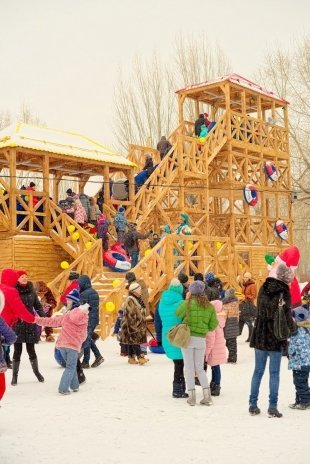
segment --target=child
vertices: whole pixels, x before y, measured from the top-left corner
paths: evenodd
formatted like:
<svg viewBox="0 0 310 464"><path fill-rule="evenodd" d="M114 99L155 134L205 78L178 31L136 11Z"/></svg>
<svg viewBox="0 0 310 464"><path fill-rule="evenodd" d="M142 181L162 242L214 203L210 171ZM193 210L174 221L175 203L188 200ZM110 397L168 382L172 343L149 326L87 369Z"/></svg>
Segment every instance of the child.
<svg viewBox="0 0 310 464"><path fill-rule="evenodd" d="M46 284L42 281L38 281L34 284L34 288L39 298L44 311L46 313L46 317L52 317L53 311L57 305L56 301L51 291ZM53 335L53 329L49 327L44 327L47 342L55 342Z"/></svg>
<svg viewBox="0 0 310 464"><path fill-rule="evenodd" d="M220 385L221 379L221 375L220 364L227 363L227 353L225 343L224 333L223 329L225 326L225 320L224 313L222 313L222 309L223 305L220 300L215 300L210 302L214 307L216 311L219 325L214 331L207 333L206 340L206 351L205 358L207 363L212 369L212 379L210 384L211 392L211 396L219 396L221 388Z"/></svg>
<svg viewBox="0 0 310 464"><path fill-rule="evenodd" d="M67 296L67 311L63 316L50 318L42 317L36 317L35 322L39 325L53 327L63 327L56 343L56 347L60 350L62 356L66 362L66 366L61 379L58 390L60 394L65 395L71 394L69 388L74 392L78 392L79 388L79 381L77 373L77 363L82 344L85 340L87 336L88 316L88 304L81 305L72 309L74 303L79 305L79 295L76 289Z"/></svg>
<svg viewBox="0 0 310 464"><path fill-rule="evenodd" d="M228 350L229 354L228 359L228 363L236 364L237 360L237 338L239 334L239 303L238 299L235 294L235 290L232 288L225 291L225 296L223 300L223 310L226 314L226 323L224 329L224 334L226 341L226 346Z"/></svg>
<svg viewBox="0 0 310 464"><path fill-rule="evenodd" d="M115 323L113 332L113 336L117 336L117 340L120 341L121 325L122 320L124 312L121 308L118 312L118 316ZM120 342L120 346L121 348L120 352L120 356L128 356L128 346L125 344Z"/></svg>
<svg viewBox="0 0 310 464"><path fill-rule="evenodd" d="M309 311L303 307L299 307L294 310L292 314L298 327L296 332L291 336L288 350L289 354L289 361L288 368L293 370L293 380L296 391L296 396L295 403L289 405L290 408L294 409L303 410L310 409L310 392L309 383L310 361L310 326Z"/></svg>

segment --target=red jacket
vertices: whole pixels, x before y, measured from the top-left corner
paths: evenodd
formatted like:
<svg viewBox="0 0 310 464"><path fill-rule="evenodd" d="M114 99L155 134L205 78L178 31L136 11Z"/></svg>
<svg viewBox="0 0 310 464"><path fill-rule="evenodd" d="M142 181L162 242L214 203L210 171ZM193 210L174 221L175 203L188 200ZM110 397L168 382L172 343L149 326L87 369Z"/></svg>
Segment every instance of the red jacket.
<svg viewBox="0 0 310 464"><path fill-rule="evenodd" d="M63 293L60 298L60 301L64 304L66 304L66 296L74 289L75 289L79 290L79 286L77 280L73 280L75 281L72 281Z"/></svg>
<svg viewBox="0 0 310 464"><path fill-rule="evenodd" d="M30 323L34 323L35 317L28 311L26 307L23 303L15 286L18 280L18 274L14 270L10 269L5 269L2 271L0 289L3 293L5 298L5 304L1 313L1 316L7 324L11 327L20 319L26 322Z"/></svg>

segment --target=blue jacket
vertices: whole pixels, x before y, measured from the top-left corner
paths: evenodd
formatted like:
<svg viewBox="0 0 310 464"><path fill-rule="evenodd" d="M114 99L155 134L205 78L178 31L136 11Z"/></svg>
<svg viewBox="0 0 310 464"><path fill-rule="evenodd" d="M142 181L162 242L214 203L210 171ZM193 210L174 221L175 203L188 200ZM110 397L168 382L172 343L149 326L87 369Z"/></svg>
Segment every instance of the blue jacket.
<svg viewBox="0 0 310 464"><path fill-rule="evenodd" d="M154 315L154 325L156 334L156 338L157 342L162 343L162 322L161 318L159 314L159 308L158 310L159 305L157 305Z"/></svg>
<svg viewBox="0 0 310 464"><path fill-rule="evenodd" d="M302 367L310 367L310 328L299 327L297 331L292 335L290 339L288 352L289 356L289 361L288 368L294 370L301 370Z"/></svg>
<svg viewBox="0 0 310 464"><path fill-rule="evenodd" d="M89 327L99 325L99 295L97 291L91 286L91 282L90 278L86 275L81 275L77 281L80 289L80 298L81 304L85 303L89 303L89 318L88 325Z"/></svg>
<svg viewBox="0 0 310 464"><path fill-rule="evenodd" d="M179 359L183 359L181 349L170 344L167 338L167 334L170 329L175 325L181 322L181 318L176 317L175 311L183 300L182 294L183 290L182 285L178 286L170 286L169 289L163 292L159 305L158 311L162 322L162 345L168 358L175 360Z"/></svg>

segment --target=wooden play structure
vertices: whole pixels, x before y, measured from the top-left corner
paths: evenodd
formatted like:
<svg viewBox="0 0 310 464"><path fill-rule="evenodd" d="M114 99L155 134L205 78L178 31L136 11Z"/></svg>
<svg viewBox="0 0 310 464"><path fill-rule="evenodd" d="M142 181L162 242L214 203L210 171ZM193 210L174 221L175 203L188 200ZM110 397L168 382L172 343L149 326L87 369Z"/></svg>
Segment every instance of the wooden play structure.
<svg viewBox="0 0 310 464"><path fill-rule="evenodd" d="M90 176L102 174L105 186L109 186L110 178L126 178L129 184L128 197L124 200L110 199L110 188L104 188L104 211L111 220L119 204L125 206L128 220L137 222L138 229L160 231L160 226L168 225L173 232L179 223L181 213L188 213L192 235L168 235L140 261L135 271L149 286L151 303L155 304L169 280L183 270L188 273L213 271L228 285L238 286L238 277L249 269L258 281L264 279L266 270L265 254L277 254L280 249L293 241L291 211L291 182L288 137L288 102L243 77L233 74L210 82L189 86L177 92L179 107L179 125L168 138L173 148L162 160L155 148L130 145L127 159L84 137L70 133L40 129L18 124L0 132L0 161L2 194L0 200L0 237L2 248L0 267L24 267L31 271L31 278L42 278L50 282L53 292L58 296L66 285L69 271L73 269L90 275L101 294L102 302L101 333L104 338L108 333L115 314L105 312L105 302L112 301L118 308L125 293L121 274L117 275L122 283L115 289L112 284L117 276L102 267L101 243L97 241L58 208L58 186L62 178L71 176L78 180L81 193ZM194 134L194 121L187 120L188 108L193 108L197 119L200 113L207 113L214 126L204 139ZM42 172L42 179L36 192L24 192L17 183L18 171ZM134 175L142 168L147 153L151 153L157 167L141 188L135 192ZM74 240L67 229L71 224L79 234L79 240ZM59 264L64 259L70 262L70 267L60 273ZM280 237L283 224L287 235ZM17 211L17 205L21 205L23 211ZM42 261L48 261L48 265L42 267ZM33 204L34 195L40 200ZM18 214L25 217L17 222Z"/></svg>

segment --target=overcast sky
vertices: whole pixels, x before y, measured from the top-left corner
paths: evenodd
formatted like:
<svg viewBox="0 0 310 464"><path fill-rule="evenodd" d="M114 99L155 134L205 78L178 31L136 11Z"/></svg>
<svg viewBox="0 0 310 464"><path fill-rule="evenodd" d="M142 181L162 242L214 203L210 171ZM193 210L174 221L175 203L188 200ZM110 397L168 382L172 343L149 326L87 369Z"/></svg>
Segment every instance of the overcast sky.
<svg viewBox="0 0 310 464"><path fill-rule="evenodd" d="M198 1L174 0L0 0L0 110L9 110L14 114L23 101L50 127L81 132L113 147L114 136L112 132L113 90L119 67L129 71L133 57L137 54L148 58L156 48L165 58L171 54L175 36L181 32L199 36L202 32L206 32L213 43L218 43L230 58L234 71L249 77L260 66L267 50L273 46L292 47L298 38L309 32L310 0L204 0Z"/></svg>

